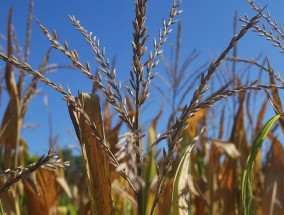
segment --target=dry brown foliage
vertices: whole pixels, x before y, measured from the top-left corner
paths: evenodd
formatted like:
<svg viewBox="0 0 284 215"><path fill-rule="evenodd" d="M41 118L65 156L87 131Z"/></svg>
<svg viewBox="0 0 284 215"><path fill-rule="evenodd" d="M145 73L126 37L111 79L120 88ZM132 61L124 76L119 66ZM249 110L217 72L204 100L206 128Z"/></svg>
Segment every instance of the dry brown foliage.
<svg viewBox="0 0 284 215"><path fill-rule="evenodd" d="M152 51L148 51L146 45L150 37L146 24L148 0L135 0L135 16L133 21L132 64L128 81L124 84L117 79L115 66L110 63L98 39L86 30L74 16L69 17L72 24L84 38L94 53L98 68L95 76L91 73L89 63L83 64L80 60L78 51L69 49L68 41L60 42L55 30L51 32L37 20L39 27L50 42L52 48L59 51L70 60L72 66L48 65L51 52L51 48L46 52L38 69L34 69L29 63L29 54L34 2L30 0L24 53L20 53L20 49L12 23L12 7L9 13L6 38L7 50L0 53L0 58L5 64L5 86L9 99L1 124L0 141L0 157L3 170L0 176L0 195L2 212L6 214L150 214L217 214L232 215L244 213L241 196L241 180L254 138L262 128L268 107L272 107L276 114L282 114L281 98L279 90L284 88L284 82L279 75L275 73L268 57L265 58L265 64L253 59L245 59L237 56L237 43L252 29L284 52L282 41L284 37L282 28L265 13L265 8L256 5L254 1L248 1L256 13L251 19L247 15L239 20L244 26L237 32L237 12L234 18L234 35L224 50L219 56L208 65L202 65L195 70L195 75L188 73L190 64L200 55L197 51L192 51L181 65L182 33L182 23L178 24L176 44L171 50L174 60L169 62L163 54L166 39L181 12L182 0L174 1L167 19L163 22L157 38L153 38ZM59 158L51 148L47 155L30 164L24 158L28 153L23 150L25 144L20 135L22 124L31 100L35 96L38 80L60 93L68 105L69 113L79 142L82 156L78 159L84 163L83 168L74 170L71 174L62 170L69 164L61 161L64 150L59 149ZM261 151L256 157L253 173L253 210L258 214L282 214L284 202L283 171L284 161L283 157L284 151L283 146L274 130L268 134L270 144L268 152ZM164 105L148 127L144 126L141 114L152 92L151 88L156 77L155 69L159 62L159 57L163 60L170 94L164 101L172 108L165 131L158 134L157 127L164 109ZM72 95L71 90L46 78L45 72L57 68L76 68L91 81L90 87L93 87L93 94L81 93L77 96ZM239 75L236 64L245 64L258 68L267 73L269 84L262 84L261 80L249 82ZM214 78L221 64L231 62L232 69L228 69L226 78L216 84ZM260 108L252 109L249 104L254 100L258 91L262 91L264 98ZM30 83L24 85L26 72L34 76ZM185 157L188 171L180 174ZM155 87L163 96L168 95L162 87ZM264 22L273 29L269 32L265 26L260 27L260 22ZM208 91L209 84L218 86L218 90ZM105 98L106 104L101 112L101 98ZM281 116L279 126L284 132L284 122ZM221 100L226 100L225 106L215 104ZM227 57L232 50L233 56Z"/></svg>

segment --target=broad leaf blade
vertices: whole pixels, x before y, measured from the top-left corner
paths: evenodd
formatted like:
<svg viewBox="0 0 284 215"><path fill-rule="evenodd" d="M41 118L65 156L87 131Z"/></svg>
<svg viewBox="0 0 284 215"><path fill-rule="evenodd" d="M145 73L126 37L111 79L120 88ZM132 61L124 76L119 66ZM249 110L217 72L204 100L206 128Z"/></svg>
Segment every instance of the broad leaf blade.
<svg viewBox="0 0 284 215"><path fill-rule="evenodd" d="M35 215L39 215L50 214L56 201L58 197L58 192L56 178L56 173L52 171L43 169L39 169L36 173L34 173L35 178L34 183L31 183L33 179L27 180L27 177L23 182L25 193L27 197L27 206L28 214ZM36 190L35 188L36 185Z"/></svg>
<svg viewBox="0 0 284 215"><path fill-rule="evenodd" d="M114 214L114 209L112 204L111 189L110 177L109 170L109 160L108 156L98 140L93 134L92 128L87 124L86 119L81 113L74 110L70 104L69 107L69 112L77 135L81 145L87 176L87 183L91 205L92 210L93 214ZM102 138L105 138L99 98L96 94L92 94L80 93L78 99L84 110L93 121L95 123L97 130Z"/></svg>
<svg viewBox="0 0 284 215"><path fill-rule="evenodd" d="M188 214L189 210L188 206L190 194L189 183L188 184L189 178L189 172L190 153L193 147L193 145L189 145L187 148L185 153L182 158L180 162L175 176L174 181L172 196L171 208L170 215L183 214ZM197 191L195 191L196 193L197 195Z"/></svg>

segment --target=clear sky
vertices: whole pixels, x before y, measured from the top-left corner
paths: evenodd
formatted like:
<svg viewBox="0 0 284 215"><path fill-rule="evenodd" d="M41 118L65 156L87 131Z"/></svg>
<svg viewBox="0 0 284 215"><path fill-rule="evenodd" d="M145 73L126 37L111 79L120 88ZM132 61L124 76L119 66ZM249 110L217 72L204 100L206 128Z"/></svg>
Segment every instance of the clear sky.
<svg viewBox="0 0 284 215"><path fill-rule="evenodd" d="M82 63L87 61L91 63L91 67L94 71L97 65L93 60L93 54L80 33L76 31L69 20L68 15L75 15L85 29L92 32L100 38L100 43L106 47L106 56L111 59L113 55L117 57L117 67L118 79L123 80L127 79L131 65L132 54L131 45L133 31L131 22L134 16L134 0L92 0L35 0L34 15L39 21L51 31L56 29L60 42L67 40L70 48L78 51ZM183 24L182 61L194 49L201 52L199 59L189 68L193 70L213 58L218 56L227 46L233 34L233 19L235 10L239 11L238 16L244 17L245 12L250 18L256 14L245 0L197 0L185 1L181 7L184 12L179 17ZM48 114L52 113L53 127L53 135L59 134L59 141L62 145L67 144L76 144L70 137L66 130L68 128L73 131L73 127L69 118L67 109L61 95L40 83L41 94L48 95L48 108L44 107L43 96L37 96L32 101L24 123L38 125L38 127L22 130L22 135L26 140L33 152L41 154L46 152L48 148ZM257 34L249 32L239 44L238 57L255 58L260 52L270 55L272 65L278 74L284 66L283 56L263 38L258 38ZM5 35L8 11L10 6L14 5L13 21L20 43L24 46L26 22L28 10L28 1L18 0L0 0L0 33ZM149 0L148 18L146 23L151 36L150 41L153 41L153 36L157 37L158 30L161 26L162 19L167 17L173 0ZM54 83L60 82L64 87L68 84L75 95L78 90L87 92L91 91L91 82L77 71L72 71L64 69L47 75ZM36 70L50 44L40 30L37 24L33 18L30 63ZM272 1L258 1L268 8L272 16L277 19L278 24L284 27L284 17L283 12L284 4L283 0L274 0ZM54 49L50 63L70 64L66 57ZM4 91L0 108L1 119L6 106L8 97ZM146 112L146 121L159 111L159 108L149 108ZM161 104L155 101L159 98L154 91L151 102ZM174 27L171 38L175 38L176 32ZM0 39L0 45L5 46L5 42ZM166 53L169 47L167 43L164 48ZM158 71L162 71L164 67L158 67ZM239 31L242 23L238 22ZM151 42L148 49L152 49L152 42ZM4 64L0 62L2 69ZM166 114L164 120L166 121Z"/></svg>

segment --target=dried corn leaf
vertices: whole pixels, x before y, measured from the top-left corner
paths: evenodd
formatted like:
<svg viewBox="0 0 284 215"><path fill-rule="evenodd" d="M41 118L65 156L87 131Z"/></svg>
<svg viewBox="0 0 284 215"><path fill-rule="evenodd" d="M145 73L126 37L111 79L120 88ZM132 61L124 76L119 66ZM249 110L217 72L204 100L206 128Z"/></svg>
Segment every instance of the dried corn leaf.
<svg viewBox="0 0 284 215"><path fill-rule="evenodd" d="M222 152L225 152L230 158L235 159L239 158L240 157L240 153L237 149L235 145L235 144L227 142L223 142L218 140L211 140L214 145Z"/></svg>
<svg viewBox="0 0 284 215"><path fill-rule="evenodd" d="M65 192L69 198L72 198L72 194L68 184L67 183L65 179L66 178L61 177L57 177L56 180L58 183L62 188Z"/></svg>
<svg viewBox="0 0 284 215"><path fill-rule="evenodd" d="M218 147L214 144L212 144L210 151L210 155L208 164L206 170L206 177L208 180L209 200L209 207L211 215L212 213L213 215L215 211L221 211L221 209L220 205L216 200L218 196L216 192L216 190L218 187L218 176L220 169L221 161L220 157L221 159L222 154ZM224 106L222 109L219 126L219 132L218 137L220 140L223 136L224 132L225 110Z"/></svg>
<svg viewBox="0 0 284 215"><path fill-rule="evenodd" d="M157 214L169 214L171 207L172 190L173 188L174 178L169 178L167 182L165 187L164 192L160 200L156 210Z"/></svg>
<svg viewBox="0 0 284 215"><path fill-rule="evenodd" d="M194 116L188 119L188 124L187 133L191 141L198 133L198 126L203 118L205 117L208 109L206 108L204 109L202 109L195 113Z"/></svg>
<svg viewBox="0 0 284 215"><path fill-rule="evenodd" d="M52 207L55 203L57 199L58 195L56 176L56 172L44 169L40 169L35 173L36 175L36 179L35 183L36 183L38 189L38 193L34 191L34 187L26 180L22 180L23 182L26 198L27 196L27 204L28 214L33 215L44 215L49 214Z"/></svg>
<svg viewBox="0 0 284 215"><path fill-rule="evenodd" d="M255 128L255 134L258 134L260 131L262 127L262 122L264 119L266 113L267 105L267 100L265 100L262 105L260 110L258 114L257 122Z"/></svg>
<svg viewBox="0 0 284 215"><path fill-rule="evenodd" d="M272 143L270 153L271 151L271 159L268 161L269 165L266 170L264 174L265 182L265 188L262 196L261 197L261 206L263 214L282 214L284 213L282 205L284 204L284 182L283 184L284 178L284 149L282 143L275 137L269 132L268 136ZM274 187L277 186L277 189Z"/></svg>
<svg viewBox="0 0 284 215"><path fill-rule="evenodd" d="M178 214L182 215L184 214L185 215L189 213L189 205L190 191L194 194L199 195L194 186L191 186L191 190L190 190L189 177L189 171L190 153L193 147L193 145L189 145L187 149L180 162L176 172L174 180L172 196L171 209L170 214L173 215Z"/></svg>
<svg viewBox="0 0 284 215"><path fill-rule="evenodd" d="M112 124L113 120L112 121L113 117L110 112L110 110L109 103L107 103L104 112L104 128L105 132L106 140L113 154L115 154L118 150L117 146L116 148L118 141L119 131L122 125L123 121L121 120L118 121L116 125L113 126Z"/></svg>
<svg viewBox="0 0 284 215"><path fill-rule="evenodd" d="M9 190L5 192L0 194L2 208L1 209L3 210L3 214L16 215L20 215L20 211L19 206L17 203L17 198L14 190L12 189ZM2 184L1 185L2 187Z"/></svg>
<svg viewBox="0 0 284 215"><path fill-rule="evenodd" d="M8 62L6 64L5 75L6 87L8 91L10 97L18 96L18 92L15 79L14 76L14 74L12 70L12 64ZM8 57L12 57L13 53L13 51L11 39L11 28L12 24L11 21L12 17L13 7L11 7L9 13L7 28L7 55Z"/></svg>
<svg viewBox="0 0 284 215"><path fill-rule="evenodd" d="M9 95L9 102L4 115L2 122L2 127L7 124L8 121L11 121L8 126L7 129L8 132L1 136L0 143L1 148L5 145L4 164L5 169L11 168L11 153L13 149L17 149L19 138L21 124L21 120L19 119L20 103L19 97L15 80L14 75L12 69L12 64L7 62L6 65L5 75L6 85ZM12 48L11 37L11 29L12 7L9 12L8 22L7 37L7 56L11 58L13 52ZM15 165L16 167L17 163L16 161Z"/></svg>
<svg viewBox="0 0 284 215"><path fill-rule="evenodd" d="M279 90L275 87L271 87L270 89L272 93L272 96L276 110L277 110L279 114L280 113L282 112L282 106L280 98L278 91ZM269 60L267 57L268 64L269 74L270 84L272 85L276 85L276 83L274 77L274 72L270 65Z"/></svg>
<svg viewBox="0 0 284 215"><path fill-rule="evenodd" d="M282 113L282 106L279 94L278 89L277 87L271 87L270 90L272 93L272 100L269 96L270 103L271 102L274 109L277 115ZM274 78L274 72L271 66L270 65L269 59L267 56L267 61L268 65L269 73L270 84L272 85L276 85L276 82ZM284 131L284 120L282 116L281 116L279 120L280 124L280 126L283 133ZM268 96L268 93L267 94Z"/></svg>
<svg viewBox="0 0 284 215"><path fill-rule="evenodd" d="M12 71L12 64L6 63L5 77L6 85L9 95L10 96L8 105L6 109L2 120L1 129L5 127L5 132L1 135L0 140L0 151L3 147L5 148L4 155L4 168L6 169L11 168L11 156L12 150L17 148L18 143L21 124L19 117L20 102L19 100L17 88L13 72ZM10 214L15 215L19 214L19 207L14 188L13 188L1 194L0 197L4 213L5 214ZM11 25L12 14L13 8L11 7L8 17L7 32L7 56L11 57L13 52L12 48L11 37ZM4 185L4 180L2 177L0 180L0 186ZM17 165L17 160L15 160L15 165Z"/></svg>
<svg viewBox="0 0 284 215"><path fill-rule="evenodd" d="M220 176L223 176L220 180L220 186L218 192L222 201L224 205L222 214L227 215L234 215L236 210L241 210L238 207L238 202L240 201L235 193L238 189L237 170L237 164L239 161L244 169L248 151L248 145L246 128L245 124L244 105L245 94L241 92L238 96L239 107L234 120L234 124L231 132L231 136L229 142L234 143L235 147L241 153L240 160L232 159L231 157L227 157L222 166L220 172Z"/></svg>
<svg viewBox="0 0 284 215"><path fill-rule="evenodd" d="M235 214L235 208L236 196L234 191L236 190L237 182L236 184L237 175L236 171L237 167L237 161L232 159L227 159L224 163L221 169L220 174L222 177L220 181L220 190L216 192L220 195L220 197L223 202L223 210L222 214L227 215L231 215Z"/></svg>
<svg viewBox="0 0 284 215"><path fill-rule="evenodd" d="M231 134L230 142L234 143L241 155L240 159L241 165L243 169L245 166L247 155L248 157L249 149L247 135L247 131L246 124L245 119L246 121L244 105L245 93L240 93L239 96L239 107L236 116L235 116L233 128Z"/></svg>
<svg viewBox="0 0 284 215"><path fill-rule="evenodd" d="M73 110L71 105L69 108L69 112L75 129L79 140L81 144L85 165L87 176L87 182L88 188L92 211L95 214L114 214L114 209L112 204L111 191L111 187L109 169L109 160L107 155L100 143L93 134L93 130L87 123L85 117L78 112ZM105 138L99 98L97 95L93 94L80 93L78 98L84 110L93 121L94 122L99 133L102 138Z"/></svg>

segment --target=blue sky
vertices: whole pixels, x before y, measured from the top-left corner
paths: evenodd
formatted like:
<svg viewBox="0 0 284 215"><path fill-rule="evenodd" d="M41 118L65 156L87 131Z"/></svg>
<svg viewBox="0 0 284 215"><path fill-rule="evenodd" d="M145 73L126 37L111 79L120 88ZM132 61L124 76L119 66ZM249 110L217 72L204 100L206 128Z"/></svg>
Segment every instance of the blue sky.
<svg viewBox="0 0 284 215"><path fill-rule="evenodd" d="M131 44L133 31L131 22L134 16L134 0L126 0L122 1L114 0L93 1L89 0L47 0L35 0L34 16L51 31L56 29L60 42L67 40L70 48L77 49L82 63L89 61L94 72L97 65L93 60L93 54L80 33L76 31L69 20L68 15L75 15L85 29L92 32L100 38L101 46L106 46L106 55L110 60L113 56L117 56L117 67L118 79L127 80L131 64L132 55ZM181 61L194 49L197 49L201 54L197 61L189 68L193 70L205 62L217 57L227 46L233 34L233 19L235 10L239 11L237 16L242 16L246 13L251 17L256 14L245 0L193 0L184 2L181 8L184 12L178 18L183 21L182 50ZM33 99L24 123L38 125L38 127L30 129L23 129L22 134L31 148L32 152L42 154L48 150L48 115L52 112L53 130L53 135L60 134L59 141L62 145L67 144L76 144L68 134L66 130L68 128L73 131L73 127L69 118L66 106L60 94L40 83L39 87L42 93L48 96L49 105L45 109L42 96L38 96ZM276 72L280 72L284 65L283 56L263 38L259 38L255 33L249 32L239 44L238 56L246 58L254 58L261 52L270 56L272 65ZM13 23L16 29L20 44L24 45L26 23L28 8L28 1L18 0L1 0L0 5L0 33L5 35L8 10L10 6L14 4ZM167 18L172 2L171 0L149 0L149 10L146 24L151 35L148 49L152 49L152 39L156 37L163 18ZM91 91L91 82L78 71L60 70L47 75L55 83L60 82L64 87L68 84L75 95L78 90L87 92ZM34 18L32 29L31 53L29 62L36 70L50 44L41 32ZM258 1L268 8L270 12L280 25L284 26L283 8L284 4L282 0ZM66 57L54 49L50 63L70 64ZM158 112L159 108L149 108L145 113L145 120L150 120L153 115ZM0 109L0 117L3 114L7 100L7 96L4 92ZM157 93L153 92L152 104L161 104L155 100L159 98ZM175 38L176 30L174 26L172 35L168 38ZM163 73L163 67L159 66L156 71ZM170 45L166 44L164 48L166 53ZM0 45L5 46L4 41L0 40ZM239 31L242 23L238 22ZM166 129L161 124L161 130ZM166 114L162 120L166 121ZM2 69L4 64L0 62Z"/></svg>

